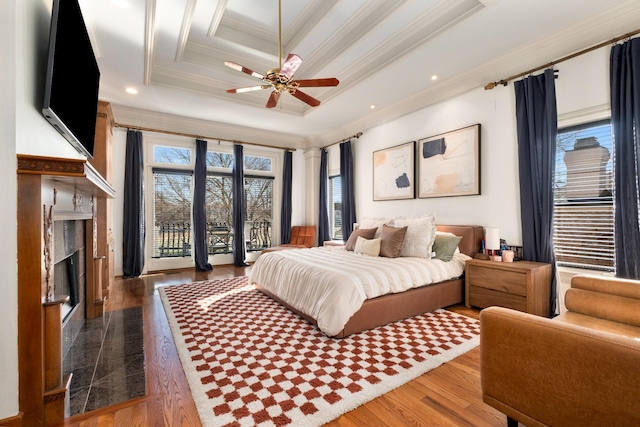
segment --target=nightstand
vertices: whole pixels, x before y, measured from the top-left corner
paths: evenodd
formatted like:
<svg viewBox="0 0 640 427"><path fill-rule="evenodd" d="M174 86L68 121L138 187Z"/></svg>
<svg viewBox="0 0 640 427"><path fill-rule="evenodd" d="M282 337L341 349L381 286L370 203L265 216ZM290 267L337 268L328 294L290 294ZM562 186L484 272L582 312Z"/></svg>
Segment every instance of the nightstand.
<svg viewBox="0 0 640 427"><path fill-rule="evenodd" d="M483 308L490 306L501 306L545 317L549 316L549 308L550 290L552 269L550 264L527 261L519 261L511 263L480 260L473 259L466 262L465 275L465 304L467 308L472 306Z"/></svg>

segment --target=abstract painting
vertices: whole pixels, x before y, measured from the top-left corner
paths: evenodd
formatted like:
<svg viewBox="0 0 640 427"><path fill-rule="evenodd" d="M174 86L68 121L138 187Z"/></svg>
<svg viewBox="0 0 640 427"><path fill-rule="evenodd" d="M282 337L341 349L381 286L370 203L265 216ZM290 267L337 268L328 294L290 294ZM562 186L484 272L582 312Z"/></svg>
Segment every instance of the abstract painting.
<svg viewBox="0 0 640 427"><path fill-rule="evenodd" d="M415 196L415 140L407 143L373 152L373 201L407 199L413 199Z"/></svg>
<svg viewBox="0 0 640 427"><path fill-rule="evenodd" d="M469 195L480 195L480 124L467 127L422 139L418 141L418 198L424 198Z"/></svg>

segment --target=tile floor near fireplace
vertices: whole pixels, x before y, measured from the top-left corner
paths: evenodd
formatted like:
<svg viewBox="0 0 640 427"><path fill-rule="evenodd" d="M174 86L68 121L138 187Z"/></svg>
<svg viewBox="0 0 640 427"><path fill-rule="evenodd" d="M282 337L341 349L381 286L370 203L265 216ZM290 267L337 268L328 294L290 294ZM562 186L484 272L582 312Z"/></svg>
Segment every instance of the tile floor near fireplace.
<svg viewBox="0 0 640 427"><path fill-rule="evenodd" d="M145 374L142 308L137 307L121 310L105 312L103 317L86 320L64 359L64 373L74 372L70 387L70 410L68 416L79 414L145 395Z"/></svg>

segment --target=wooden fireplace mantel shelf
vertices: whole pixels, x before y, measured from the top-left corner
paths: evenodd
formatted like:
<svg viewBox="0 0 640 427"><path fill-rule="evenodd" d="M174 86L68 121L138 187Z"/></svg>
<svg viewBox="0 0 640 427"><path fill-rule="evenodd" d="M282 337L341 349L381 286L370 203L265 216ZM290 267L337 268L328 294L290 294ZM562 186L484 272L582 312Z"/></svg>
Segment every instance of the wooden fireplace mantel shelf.
<svg viewBox="0 0 640 427"><path fill-rule="evenodd" d="M31 174L47 176L56 181L67 183L85 189L98 198L107 198L111 199L115 198L115 190L96 170L86 159L73 159L49 157L17 154L17 174Z"/></svg>

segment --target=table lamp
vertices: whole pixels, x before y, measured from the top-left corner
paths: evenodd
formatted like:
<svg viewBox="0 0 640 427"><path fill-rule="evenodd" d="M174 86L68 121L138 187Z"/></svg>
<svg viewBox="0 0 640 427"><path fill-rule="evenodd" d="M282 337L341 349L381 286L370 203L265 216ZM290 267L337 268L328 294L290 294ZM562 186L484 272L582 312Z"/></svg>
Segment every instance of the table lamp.
<svg viewBox="0 0 640 427"><path fill-rule="evenodd" d="M491 260L496 261L501 261L501 256L497 254L500 249L500 237L499 228L495 227L487 227L485 234L485 241L487 252Z"/></svg>

